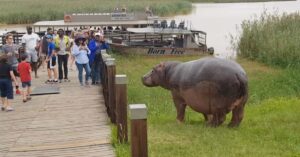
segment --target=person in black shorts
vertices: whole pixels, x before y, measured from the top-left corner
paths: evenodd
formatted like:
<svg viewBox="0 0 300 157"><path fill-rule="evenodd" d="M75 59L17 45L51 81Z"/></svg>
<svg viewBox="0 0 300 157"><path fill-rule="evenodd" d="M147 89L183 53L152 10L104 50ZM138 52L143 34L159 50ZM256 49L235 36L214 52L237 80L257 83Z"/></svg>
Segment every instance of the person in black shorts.
<svg viewBox="0 0 300 157"><path fill-rule="evenodd" d="M47 36L48 46L48 52L46 60L47 62L48 79L46 82L47 83L53 83L51 82L57 83L58 81L57 69L56 65L57 61L57 52L60 50L57 48L55 48L55 46L52 40L53 39L52 35L47 35L46 38ZM52 78L52 70L54 74L54 78Z"/></svg>

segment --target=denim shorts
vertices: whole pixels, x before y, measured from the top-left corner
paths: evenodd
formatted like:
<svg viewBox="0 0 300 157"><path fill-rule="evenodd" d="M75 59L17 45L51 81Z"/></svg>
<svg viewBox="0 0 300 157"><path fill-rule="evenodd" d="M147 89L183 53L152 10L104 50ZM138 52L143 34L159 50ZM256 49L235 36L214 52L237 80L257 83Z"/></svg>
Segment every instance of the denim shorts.
<svg viewBox="0 0 300 157"><path fill-rule="evenodd" d="M31 81L27 81L29 82L22 82L22 88L31 87Z"/></svg>
<svg viewBox="0 0 300 157"><path fill-rule="evenodd" d="M3 98L7 97L7 99L13 99L13 90L12 83L11 79L0 79L0 85L1 97Z"/></svg>

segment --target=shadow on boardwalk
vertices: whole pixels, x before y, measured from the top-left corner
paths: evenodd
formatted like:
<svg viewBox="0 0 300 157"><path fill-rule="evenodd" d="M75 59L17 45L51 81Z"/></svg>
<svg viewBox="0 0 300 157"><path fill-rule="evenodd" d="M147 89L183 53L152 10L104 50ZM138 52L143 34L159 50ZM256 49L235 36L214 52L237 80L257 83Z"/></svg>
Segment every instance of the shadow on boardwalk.
<svg viewBox="0 0 300 157"><path fill-rule="evenodd" d="M72 82L64 82L60 84L53 84L60 87L60 94L33 96L31 101L23 103L21 96L16 96L12 104L15 109L13 112L0 112L0 157L51 157L55 156L60 157L73 157L77 156L86 157L115 157L113 149L110 143L110 135L111 131L109 126L101 86L80 87L77 77L77 71L69 71L69 77ZM39 70L39 74L40 78L32 80L33 88L40 86L45 86L45 82L47 75L45 70Z"/></svg>

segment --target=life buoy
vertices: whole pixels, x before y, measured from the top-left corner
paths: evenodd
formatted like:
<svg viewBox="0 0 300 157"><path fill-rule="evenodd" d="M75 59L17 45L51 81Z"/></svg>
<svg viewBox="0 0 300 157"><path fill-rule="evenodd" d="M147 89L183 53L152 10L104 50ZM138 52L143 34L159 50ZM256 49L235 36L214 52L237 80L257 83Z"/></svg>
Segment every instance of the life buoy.
<svg viewBox="0 0 300 157"><path fill-rule="evenodd" d="M71 16L69 15L65 15L64 18L64 22L71 22Z"/></svg>

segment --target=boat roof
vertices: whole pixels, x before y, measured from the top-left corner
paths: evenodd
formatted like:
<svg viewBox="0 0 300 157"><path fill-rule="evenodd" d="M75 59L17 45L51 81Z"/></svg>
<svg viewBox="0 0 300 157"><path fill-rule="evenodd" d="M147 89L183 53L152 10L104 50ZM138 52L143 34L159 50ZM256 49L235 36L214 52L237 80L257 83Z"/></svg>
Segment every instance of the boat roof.
<svg viewBox="0 0 300 157"><path fill-rule="evenodd" d="M102 21L88 22L64 22L64 20L60 20L56 21L40 21L33 24L34 27L66 27L83 26L111 26L126 25L130 26L135 25L144 25L151 24L152 21L147 20L143 20L127 21L106 21L100 22Z"/></svg>
<svg viewBox="0 0 300 157"><path fill-rule="evenodd" d="M191 31L186 29L170 28L156 28L150 27L146 27L144 28L127 28L127 31L132 33L136 33L151 34L179 34L188 35L193 33Z"/></svg>

